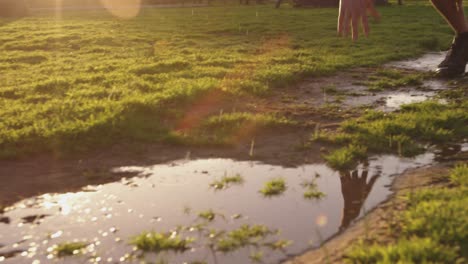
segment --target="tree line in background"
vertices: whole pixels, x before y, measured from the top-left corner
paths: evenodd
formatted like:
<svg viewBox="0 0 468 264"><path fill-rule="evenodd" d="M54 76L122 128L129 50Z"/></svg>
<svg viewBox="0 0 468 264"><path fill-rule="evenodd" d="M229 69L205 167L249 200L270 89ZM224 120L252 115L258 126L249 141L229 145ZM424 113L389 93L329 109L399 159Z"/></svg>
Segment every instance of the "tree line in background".
<svg viewBox="0 0 468 264"><path fill-rule="evenodd" d="M227 4L238 4L242 5L274 3L277 9L282 3L288 1L293 5L297 7L302 7L306 6L313 7L337 7L339 4L339 0L139 0L144 5L198 5ZM57 6L57 0L0 0L0 16L26 16L29 12L29 8L52 8ZM86 7L101 7L101 0L60 0L60 5L64 7L71 7L75 6ZM113 2L117 5L125 5L131 4L138 0L107 0ZM389 0L375 0L377 4L387 4ZM402 0L397 0L400 5Z"/></svg>

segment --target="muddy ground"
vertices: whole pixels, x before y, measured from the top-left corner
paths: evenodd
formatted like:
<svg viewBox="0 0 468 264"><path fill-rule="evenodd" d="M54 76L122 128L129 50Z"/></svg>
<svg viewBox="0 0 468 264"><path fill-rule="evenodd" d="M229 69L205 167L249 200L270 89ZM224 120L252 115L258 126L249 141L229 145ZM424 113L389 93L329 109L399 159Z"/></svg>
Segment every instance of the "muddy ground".
<svg viewBox="0 0 468 264"><path fill-rule="evenodd" d="M289 167L307 163L324 162L320 155L328 147L318 143L310 144L307 148L303 148L319 122L321 129L336 129L342 120L362 114L367 109L380 109L384 111L394 111L403 103L425 100L447 85L445 81L428 78L423 85L401 87L395 89L378 92L369 92L364 84L372 74L383 67L371 67L346 70L336 75L317 78L309 78L293 86L275 89L271 94L265 97L252 97L238 98L235 103L219 104L216 109L210 109L210 113L218 113L221 109L226 112L230 110L240 110L256 113L276 113L300 122L300 127L253 131L241 138L233 147L203 147L175 146L171 144L145 144L130 142L119 144L107 149L101 149L88 153L64 157L49 153L19 160L0 160L0 204L6 206L19 200L44 193L74 191L91 184L100 184L118 180L118 176L104 172L123 164L132 164L139 166L162 163L187 157L196 158L207 158L211 157L230 158L238 160L256 160L269 164ZM397 68L408 73L432 69L444 54L436 53L427 55L417 60L387 64L383 68ZM334 91L331 95L324 91L324 87L333 87ZM254 157L249 156L254 141Z"/></svg>
<svg viewBox="0 0 468 264"><path fill-rule="evenodd" d="M309 140L319 123L321 129L331 130L336 129L343 120L360 115L370 109L378 109L384 111L396 111L402 104L426 100L435 96L437 92L449 87L449 82L428 77L421 84L393 88L381 91L369 91L366 84L371 76L383 69L397 69L405 74L424 72L434 67L444 54L434 53L415 60L388 64L380 67L359 68L347 70L332 76L306 79L294 86L276 89L268 96L238 98L233 102L217 102L215 108L199 111L206 115L239 110L254 113L274 113L299 122L300 126L250 131L242 135L234 146L226 147L177 146L169 144L146 144L130 142L115 145L108 149L101 149L88 153L71 156L63 156L52 153L16 160L0 160L0 205L8 206L23 199L47 193L61 193L79 190L86 186L115 182L124 177L136 175L132 172L110 173L111 169L127 164L144 167L184 159L225 158L241 161L253 160L272 165L279 165L283 167L296 167L304 164L323 163L322 154L328 151L330 146ZM385 216L397 207L394 197L370 213L366 221L360 221L332 238L320 250L313 250L293 259L288 263L310 263L341 262L343 250L359 237L371 236L378 238L379 230L385 227ZM445 172L453 160L466 160L466 155L449 158L449 162L444 162L405 173L403 177L398 177L393 189L398 195L408 189L418 188L432 184L442 184L434 177ZM371 234L367 233L369 221L373 224ZM455 149L452 154L459 155L460 149ZM442 153L438 158L445 157L448 153ZM325 87L331 88L334 92L328 92Z"/></svg>

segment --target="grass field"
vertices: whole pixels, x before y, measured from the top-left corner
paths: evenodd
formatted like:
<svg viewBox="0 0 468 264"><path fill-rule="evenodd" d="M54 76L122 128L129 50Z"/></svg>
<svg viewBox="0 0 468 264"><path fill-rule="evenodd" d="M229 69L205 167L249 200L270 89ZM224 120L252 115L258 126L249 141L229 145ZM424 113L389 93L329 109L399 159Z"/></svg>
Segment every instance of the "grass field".
<svg viewBox="0 0 468 264"><path fill-rule="evenodd" d="M180 132L190 105L211 95L221 93L232 99L242 93L261 97L272 89L288 85L306 76L329 74L351 67L373 65L388 61L420 55L426 51L447 48L451 39L452 32L430 6L420 5L381 7L383 18L381 24L373 24L371 37L354 43L347 39L338 39L335 35L337 9L295 9L285 7L275 11L272 6L145 9L136 19L122 20L101 11L38 14L17 20L0 20L0 157L7 158L42 152L75 152L109 145L117 142L140 141L183 141L187 131ZM198 120L189 127L201 126L205 120Z"/></svg>

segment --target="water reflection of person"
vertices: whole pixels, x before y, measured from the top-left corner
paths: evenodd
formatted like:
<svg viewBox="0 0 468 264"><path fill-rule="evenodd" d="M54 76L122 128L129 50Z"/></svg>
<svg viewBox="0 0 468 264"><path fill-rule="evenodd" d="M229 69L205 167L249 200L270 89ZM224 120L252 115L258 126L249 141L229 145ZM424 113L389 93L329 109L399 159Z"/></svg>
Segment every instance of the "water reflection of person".
<svg viewBox="0 0 468 264"><path fill-rule="evenodd" d="M352 221L358 217L362 207L364 203L372 189L374 184L380 176L380 172L377 173L370 178L369 182L367 182L368 174L368 163L363 167L361 175L359 175L359 170L349 171L344 171L340 172L340 176L341 186L344 203L343 211L343 215L340 227L340 231L348 227Z"/></svg>

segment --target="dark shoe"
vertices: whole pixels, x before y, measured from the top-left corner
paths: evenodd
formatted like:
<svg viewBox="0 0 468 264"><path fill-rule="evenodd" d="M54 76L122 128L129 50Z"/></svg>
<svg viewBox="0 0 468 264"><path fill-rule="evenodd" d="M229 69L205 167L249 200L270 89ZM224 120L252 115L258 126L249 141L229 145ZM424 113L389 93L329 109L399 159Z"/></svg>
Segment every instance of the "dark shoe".
<svg viewBox="0 0 468 264"><path fill-rule="evenodd" d="M436 74L441 77L450 78L462 75L465 73L465 68L468 61L468 32L457 35L454 39L451 47L447 53L446 57L438 66L436 70Z"/></svg>

